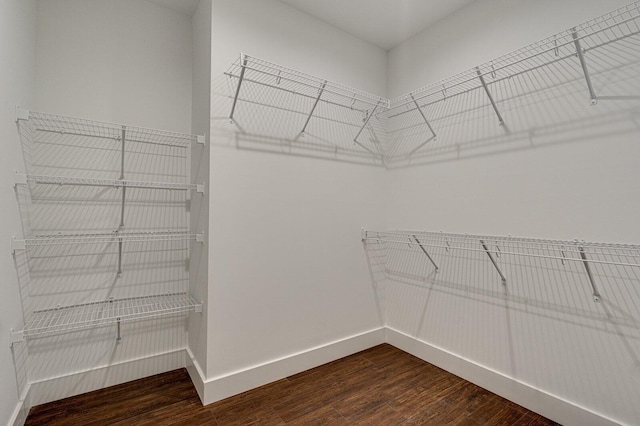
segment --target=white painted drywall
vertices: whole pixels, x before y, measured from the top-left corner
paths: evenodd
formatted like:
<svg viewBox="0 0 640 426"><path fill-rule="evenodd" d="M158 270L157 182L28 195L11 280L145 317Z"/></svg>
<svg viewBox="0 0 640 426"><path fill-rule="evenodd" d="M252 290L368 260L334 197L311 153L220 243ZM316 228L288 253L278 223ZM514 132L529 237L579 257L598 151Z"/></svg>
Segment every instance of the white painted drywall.
<svg viewBox="0 0 640 426"><path fill-rule="evenodd" d="M40 111L188 133L191 127L191 24L190 17L146 1L54 0L38 2L37 77L36 107Z"/></svg>
<svg viewBox="0 0 640 426"><path fill-rule="evenodd" d="M24 170L21 148L14 119L16 106L31 107L34 101L35 60L36 42L35 38L36 14L36 1L8 0L0 3L0 72L0 139L2 143L0 202L0 241L7 244L13 236L21 237L21 223L15 194L12 184L14 170ZM4 277L0 292L0 367L0 424L8 424L17 407L20 395L26 384L26 372L23 364L14 364L14 360L8 346L9 330L22 328L22 316L16 270L8 246L4 244L5 249L0 256L0 274Z"/></svg>
<svg viewBox="0 0 640 426"><path fill-rule="evenodd" d="M211 147L209 281L207 372L211 380L377 328L381 325L360 240L360 226L382 224L384 204L379 193L385 173L377 168L317 159L239 150L222 137L213 135ZM280 2L271 0L213 0L212 79L218 79L241 52L384 96L386 90L386 52L340 32Z"/></svg>
<svg viewBox="0 0 640 426"><path fill-rule="evenodd" d="M616 123L558 134L547 128L554 143L545 146L534 143L513 151L447 161L390 171L387 176L389 188L386 198L388 227L463 233L629 243L640 242L640 228L636 225L640 212L640 162L640 128L624 116ZM584 292L567 287L569 283L548 281L554 270L541 270L538 283L529 281L526 285L545 302L535 307L472 291L475 285L489 285L492 269L489 263L484 276L468 275L467 287L439 285L410 286L391 279L386 290L388 326L421 340L621 423L640 424L640 413L636 401L640 400L640 354L637 294L626 299L629 308L616 307L610 292L609 300L599 306L590 301L590 285L584 274ZM457 73L623 5L627 1L533 1L479 0L389 52L389 94L395 96ZM567 300L552 297L549 286L571 295ZM585 85L585 108L601 108L606 111L609 105L589 106ZM629 316L636 325L620 326L620 319ZM510 277L509 285L525 284L519 277ZM574 424L576 419L560 418L561 423ZM500 281L495 279L497 289L485 288L499 293ZM613 285L609 292L623 291ZM610 312L616 321L606 319Z"/></svg>

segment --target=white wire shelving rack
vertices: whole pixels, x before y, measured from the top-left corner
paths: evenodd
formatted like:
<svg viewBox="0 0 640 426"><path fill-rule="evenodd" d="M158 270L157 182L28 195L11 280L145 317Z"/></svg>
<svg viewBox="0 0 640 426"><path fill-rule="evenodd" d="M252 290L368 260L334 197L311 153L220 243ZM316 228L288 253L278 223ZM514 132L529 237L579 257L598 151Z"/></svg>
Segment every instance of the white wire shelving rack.
<svg viewBox="0 0 640 426"><path fill-rule="evenodd" d="M97 302L58 307L50 309L35 311L31 319L21 331L12 331L12 343L23 341L26 339L76 331L116 324L119 332L120 322L141 320L172 316L202 311L202 305L186 293L174 293L172 294L145 296L117 299L113 299Z"/></svg>
<svg viewBox="0 0 640 426"><path fill-rule="evenodd" d="M504 286L512 285L517 287L517 282L523 276L520 270L512 278L504 269L508 267L515 271L519 268L540 269L536 279L543 280L543 270L553 270L556 275L558 270L563 269L583 278L584 288L589 290L594 302L600 302L605 295L601 294L600 284L605 281L608 290L616 291L616 283L629 284L636 292L640 283L640 245L617 244L524 238L432 232L416 230L401 230L379 231L362 229L362 241L367 244L382 244L390 251L417 254L428 266L432 273L439 273L446 262L450 267L459 268L466 262L482 262L489 265L496 282L500 282Z"/></svg>
<svg viewBox="0 0 640 426"><path fill-rule="evenodd" d="M17 109L16 116L27 174L15 173L14 183L23 220L24 239L13 238L12 245L20 282L25 327L11 333L11 344L37 337L48 336L116 324L120 343L120 323L130 321L166 317L202 311L202 304L193 299L188 293L189 271L185 267L193 242L204 243L204 234L188 231L190 191L204 194L204 185L190 182L191 147L193 143L203 143L205 137ZM104 279L109 276L109 291L105 293ZM131 273L123 275L123 268L132 268Z"/></svg>
<svg viewBox="0 0 640 426"><path fill-rule="evenodd" d="M488 140L504 140L528 133L533 129L579 119L587 120L603 115L622 105L638 106L640 99L640 2L636 1L626 6L456 75L392 99L383 98L246 55L241 55L225 74L228 78L229 119L236 125L239 134L280 140L293 147L312 143L337 152L358 152L374 157L374 164L392 167L416 158L441 155ZM599 105L589 111L581 105Z"/></svg>
<svg viewBox="0 0 640 426"><path fill-rule="evenodd" d="M14 184L33 184L100 186L120 188L136 188L196 191L200 193L204 193L204 184L194 184L190 182L179 181L181 177L174 177L177 181L155 181L131 179L124 177L129 174L137 174L136 165L139 157L145 154L159 156L173 156L188 159L192 142L204 144L204 136L184 134L166 131L97 121L26 110L17 107L16 115L22 142L27 174L16 173ZM87 175L80 176L43 173L53 171L63 171L67 173L82 171ZM161 175L160 170L154 170L154 175Z"/></svg>
<svg viewBox="0 0 640 426"><path fill-rule="evenodd" d="M200 233L176 232L115 232L108 234L58 234L22 239L13 238L12 243L12 251L19 250L24 250L30 247L61 245L96 244L106 244L136 242L173 241L189 241L204 242L204 234Z"/></svg>
<svg viewBox="0 0 640 426"><path fill-rule="evenodd" d="M248 55L242 54L224 74L228 79L227 97L230 101L230 111L228 117L242 134L275 139L284 144L322 150L339 154L361 155L372 159L380 165L384 156L385 125L383 113L389 106L389 101L385 98L298 71Z"/></svg>

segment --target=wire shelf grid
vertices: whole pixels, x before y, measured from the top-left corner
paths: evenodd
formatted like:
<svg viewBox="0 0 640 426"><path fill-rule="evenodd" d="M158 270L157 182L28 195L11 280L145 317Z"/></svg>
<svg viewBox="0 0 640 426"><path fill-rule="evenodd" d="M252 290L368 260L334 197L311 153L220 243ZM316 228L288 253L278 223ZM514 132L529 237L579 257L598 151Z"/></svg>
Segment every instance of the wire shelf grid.
<svg viewBox="0 0 640 426"><path fill-rule="evenodd" d="M101 186L119 188L129 187L134 188L158 189L177 190L194 190L201 191L202 185L197 184L185 183L160 182L138 181L123 179L104 179L77 177L35 175L27 174L24 179L26 183L61 185Z"/></svg>
<svg viewBox="0 0 640 426"><path fill-rule="evenodd" d="M24 247L37 246L64 245L93 244L130 242L176 241L196 241L202 238L202 234L182 232L114 232L107 234L98 233L92 234L66 234L44 235L17 241L24 242Z"/></svg>
<svg viewBox="0 0 640 426"><path fill-rule="evenodd" d="M246 55L242 56L234 62L225 74L229 78L228 96L234 100L229 117L242 133L280 139L283 143L296 144L312 144L342 152L365 153L376 158L383 157L384 127L381 113L388 108L388 100L347 86L322 79L263 60Z"/></svg>
<svg viewBox="0 0 640 426"><path fill-rule="evenodd" d="M519 256L544 259L553 259L562 262L584 262L588 253L588 263L636 267L640 267L640 245L600 243L575 240L571 241L477 235L405 230L387 231L367 231L362 239L368 243L386 243L395 250L420 251L420 247L443 249L447 252L453 251L494 253L498 256ZM485 244L486 248L481 245Z"/></svg>
<svg viewBox="0 0 640 426"><path fill-rule="evenodd" d="M198 142L198 137L194 135L155 129L111 123L40 112L33 111L29 111L29 120L34 125L34 130L45 132L111 139L120 141L123 128L127 130L127 140L134 142L149 143L159 144L187 148L193 142Z"/></svg>
<svg viewBox="0 0 640 426"><path fill-rule="evenodd" d="M109 325L122 322L156 318L188 313L193 312L200 309L202 305L186 293L172 293L161 295L154 295L111 300L66 306L43 310L35 311L31 319L25 326L22 333L25 338L57 334Z"/></svg>
<svg viewBox="0 0 640 426"><path fill-rule="evenodd" d="M404 164L407 160L457 153L463 147L475 148L494 142L503 143L526 137L535 129L546 128L579 119L591 122L619 106L628 107L640 99L640 1L631 4L451 77L389 100L243 54L225 73L230 80L227 97L232 100L230 117L241 133L280 139L292 146L302 146L303 139L335 150L363 152L382 160L373 164L391 166ZM616 107L604 106L588 111L579 106L589 104L589 98L593 104L615 99Z"/></svg>

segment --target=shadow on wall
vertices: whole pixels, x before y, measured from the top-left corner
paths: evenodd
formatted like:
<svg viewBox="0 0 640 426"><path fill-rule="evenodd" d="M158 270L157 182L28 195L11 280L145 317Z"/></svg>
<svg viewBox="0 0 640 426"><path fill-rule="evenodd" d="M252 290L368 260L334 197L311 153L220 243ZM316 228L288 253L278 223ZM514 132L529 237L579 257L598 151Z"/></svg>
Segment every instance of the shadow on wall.
<svg viewBox="0 0 640 426"><path fill-rule="evenodd" d="M365 251L368 258L384 259L386 319L390 327L521 381L618 419L640 419L640 412L636 402L640 397L640 298L638 287L640 280L639 246L583 245L579 243L424 233L417 243L415 238L385 237L367 239ZM383 260L372 265L372 273L381 269ZM373 282L381 283L379 275Z"/></svg>

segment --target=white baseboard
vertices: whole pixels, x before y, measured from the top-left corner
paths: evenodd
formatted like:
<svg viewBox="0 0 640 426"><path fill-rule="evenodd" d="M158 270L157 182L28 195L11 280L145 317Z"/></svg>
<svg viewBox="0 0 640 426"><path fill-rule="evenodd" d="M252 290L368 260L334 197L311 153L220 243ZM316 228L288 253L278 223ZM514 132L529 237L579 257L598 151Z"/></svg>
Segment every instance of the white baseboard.
<svg viewBox="0 0 640 426"><path fill-rule="evenodd" d="M180 349L173 351L152 355L94 368L85 371L75 372L69 374L31 382L27 398L33 406L76 395L142 378L185 367L185 349Z"/></svg>
<svg viewBox="0 0 640 426"><path fill-rule="evenodd" d="M557 422L567 426L574 425L593 425L614 426L620 423L573 403L524 383L438 347L429 344L389 327L383 327L329 343L222 376L207 379L189 348L128 361L31 383L27 386L8 424L12 426L22 426L31 407L40 404L180 368L186 367L202 402L206 405L372 347L383 343L387 343Z"/></svg>
<svg viewBox="0 0 640 426"><path fill-rule="evenodd" d="M201 400L206 405L260 386L355 353L385 342L384 327L376 329L316 347L225 375L206 380L202 380L202 375L197 379L202 381L203 389ZM195 364L191 369L190 374L201 374Z"/></svg>
<svg viewBox="0 0 640 426"><path fill-rule="evenodd" d="M27 384L18 402L14 411L7 424L9 426L23 426L26 421L30 408L31 410L32 405L30 401L30 386L31 385Z"/></svg>
<svg viewBox="0 0 640 426"><path fill-rule="evenodd" d="M537 413L566 426L577 425L584 426L589 425L610 426L619 425L619 423L575 404L507 376L440 348L429 344L394 329L385 327L385 338L387 343L490 391Z"/></svg>
<svg viewBox="0 0 640 426"><path fill-rule="evenodd" d="M185 363L187 371L202 403L205 399L205 394L204 396L205 388L206 378L204 373L201 368L196 358L189 347L187 347L186 352L186 359Z"/></svg>

